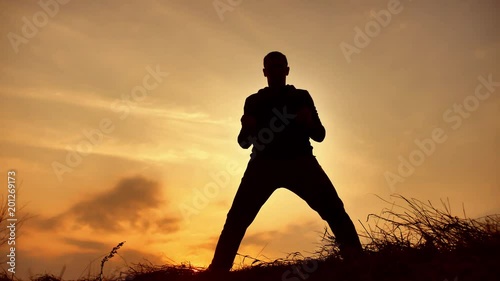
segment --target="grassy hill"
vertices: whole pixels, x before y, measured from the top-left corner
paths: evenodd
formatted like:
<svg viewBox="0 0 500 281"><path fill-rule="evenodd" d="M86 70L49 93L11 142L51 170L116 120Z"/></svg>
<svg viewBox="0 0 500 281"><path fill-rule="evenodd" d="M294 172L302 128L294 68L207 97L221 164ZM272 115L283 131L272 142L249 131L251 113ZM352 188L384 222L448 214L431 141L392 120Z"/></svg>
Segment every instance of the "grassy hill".
<svg viewBox="0 0 500 281"><path fill-rule="evenodd" d="M362 224L364 229L360 235L368 241L364 246L365 254L356 260L346 261L341 258L334 237L325 229L324 244L316 253L315 258L305 258L299 253L292 254L285 258L270 262L255 260L252 265L223 275L209 274L202 269L187 265L166 265L136 264L130 267L127 279L110 276L101 280L165 281L229 280L240 281L276 281L333 281L370 280L461 281L500 281L500 215L492 215L475 219L467 218L465 214L461 217L452 215L448 204L442 201L439 209L430 202L425 202L396 195L396 202L386 202L391 205L379 214L368 215L368 223ZM43 275L31 279L38 281L60 281L52 275ZM12 280L4 273L0 280ZM100 275L89 280L100 280ZM108 258L114 256L112 251ZM114 253L120 249L114 248Z"/></svg>

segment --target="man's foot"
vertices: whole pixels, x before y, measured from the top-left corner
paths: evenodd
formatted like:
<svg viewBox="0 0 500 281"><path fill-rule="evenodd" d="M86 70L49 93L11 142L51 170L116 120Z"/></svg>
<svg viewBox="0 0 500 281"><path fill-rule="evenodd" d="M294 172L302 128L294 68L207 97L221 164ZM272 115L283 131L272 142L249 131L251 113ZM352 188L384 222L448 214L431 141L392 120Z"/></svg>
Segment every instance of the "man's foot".
<svg viewBox="0 0 500 281"><path fill-rule="evenodd" d="M341 250L341 255L344 260L344 261L349 262L358 261L362 259L364 255L364 253L363 249L350 247L347 247Z"/></svg>
<svg viewBox="0 0 500 281"><path fill-rule="evenodd" d="M206 269L206 270L199 273L198 275L201 279L198 280L203 281L230 281L230 277L229 279L230 274L229 270L225 269L217 268L211 265Z"/></svg>
<svg viewBox="0 0 500 281"><path fill-rule="evenodd" d="M208 281L216 280L219 281L230 281L229 274L230 274L229 269L217 267L211 264L205 271L200 272L198 276L200 276L202 279L199 280Z"/></svg>

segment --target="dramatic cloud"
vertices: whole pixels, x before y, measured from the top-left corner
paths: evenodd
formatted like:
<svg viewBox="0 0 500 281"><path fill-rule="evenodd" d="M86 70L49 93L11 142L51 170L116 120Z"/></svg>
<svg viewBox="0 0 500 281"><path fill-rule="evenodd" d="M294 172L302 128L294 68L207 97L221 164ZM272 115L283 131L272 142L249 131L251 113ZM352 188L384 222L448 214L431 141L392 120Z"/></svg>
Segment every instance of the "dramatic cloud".
<svg viewBox="0 0 500 281"><path fill-rule="evenodd" d="M109 190L88 199L84 199L76 203L68 210L54 217L39 221L39 226L46 230L51 229L56 229L62 225L71 225L71 228L76 230L84 227L88 227L93 230L105 232L119 232L128 229L139 228L143 231L151 229L156 229L163 232L172 232L178 229L178 219L173 217L158 215L158 210L167 207L166 202L163 198L159 183L144 178L140 176L122 179L116 186Z"/></svg>

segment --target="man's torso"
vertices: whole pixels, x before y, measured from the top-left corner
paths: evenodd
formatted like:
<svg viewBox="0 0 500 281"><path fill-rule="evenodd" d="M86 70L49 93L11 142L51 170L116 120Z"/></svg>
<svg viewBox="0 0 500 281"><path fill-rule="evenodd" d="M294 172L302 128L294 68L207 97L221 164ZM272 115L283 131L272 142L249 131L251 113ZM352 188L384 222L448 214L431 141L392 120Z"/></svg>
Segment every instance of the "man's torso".
<svg viewBox="0 0 500 281"><path fill-rule="evenodd" d="M248 105L248 114L256 118L257 130L257 144L254 144L252 151L253 156L279 158L291 158L304 155L312 155L312 147L309 140L309 137L303 127L297 123L296 114L299 110L307 105L307 91L295 89L291 86L287 86L275 92L269 88L265 88L255 94L251 95L247 101Z"/></svg>

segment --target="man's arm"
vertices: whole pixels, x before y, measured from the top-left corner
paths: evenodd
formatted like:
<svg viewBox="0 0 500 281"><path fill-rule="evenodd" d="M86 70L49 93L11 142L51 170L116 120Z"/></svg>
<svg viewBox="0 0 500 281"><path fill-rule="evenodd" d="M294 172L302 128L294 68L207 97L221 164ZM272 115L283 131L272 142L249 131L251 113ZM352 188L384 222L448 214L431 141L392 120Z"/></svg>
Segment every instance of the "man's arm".
<svg viewBox="0 0 500 281"><path fill-rule="evenodd" d="M303 124L310 138L317 142L322 142L326 135L326 130L322 124L312 98L306 90L305 93L304 108L299 111L298 116Z"/></svg>
<svg viewBox="0 0 500 281"><path fill-rule="evenodd" d="M244 110L244 114L241 119L242 128L241 129L237 139L240 146L245 149L248 149L252 144L250 140L251 136L256 135L256 120L254 115L253 117L253 105L251 101L249 96L245 101Z"/></svg>

